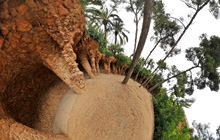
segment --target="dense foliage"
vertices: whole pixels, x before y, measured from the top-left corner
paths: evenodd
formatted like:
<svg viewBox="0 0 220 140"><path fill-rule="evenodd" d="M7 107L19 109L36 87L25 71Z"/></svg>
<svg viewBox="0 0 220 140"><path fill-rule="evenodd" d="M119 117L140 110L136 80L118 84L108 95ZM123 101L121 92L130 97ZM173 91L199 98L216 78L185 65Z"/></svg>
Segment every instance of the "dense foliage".
<svg viewBox="0 0 220 140"><path fill-rule="evenodd" d="M196 86L200 89L202 89L206 87L206 86L210 88L211 90L218 91L219 89L220 80L220 76L218 70L218 69L220 66L220 38L216 36L214 36L210 37L210 41L204 34L203 36L202 34L201 39L200 47L194 47L186 50L186 58L190 61L192 61L194 65L198 66L200 69L200 71L194 81Z"/></svg>
<svg viewBox="0 0 220 140"><path fill-rule="evenodd" d="M176 100L173 92L170 97L167 95L166 90L162 89L161 92L160 96L156 96L153 100L154 105L155 123L154 140L191 140L192 138L191 133L192 129L188 128L184 112L183 107L186 104L181 104L179 100Z"/></svg>

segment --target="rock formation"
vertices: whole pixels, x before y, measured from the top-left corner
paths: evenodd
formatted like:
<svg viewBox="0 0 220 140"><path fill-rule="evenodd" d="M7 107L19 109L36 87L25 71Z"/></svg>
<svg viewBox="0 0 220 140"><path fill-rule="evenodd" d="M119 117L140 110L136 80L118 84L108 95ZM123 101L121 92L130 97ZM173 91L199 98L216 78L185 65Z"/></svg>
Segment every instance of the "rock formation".
<svg viewBox="0 0 220 140"><path fill-rule="evenodd" d="M88 54L89 56L92 69L92 71L96 76L97 72L96 65L100 65L98 64L96 64L96 59L99 54L99 49L98 51L99 45L98 41L95 40L91 37L89 37L89 42L87 47L88 49Z"/></svg>
<svg viewBox="0 0 220 140"><path fill-rule="evenodd" d="M84 35L85 36L78 44L74 49L77 55L77 59L79 59L80 64L81 64L88 74L90 78L94 78L94 76L96 73L97 72L95 64L95 57L96 57L98 53L98 49L99 45L97 41L96 41L91 37L89 37L85 32Z"/></svg>
<svg viewBox="0 0 220 140"><path fill-rule="evenodd" d="M85 30L85 20L83 10L78 0L30 0L26 1L22 0L1 0L0 3L0 98L1 104L0 108L6 113L0 113L1 132L5 139L13 139L15 136L18 139L50 139L57 137L57 139L63 139L63 136L56 136L53 134L48 134L35 131L30 128L34 118L34 110L37 105L37 100L48 86L58 77L62 80L77 93L81 93L85 86L83 73L78 69L78 65L75 61L76 59L76 55L73 49L83 37L83 33ZM17 136L21 131L25 132L18 136ZM34 138L34 135L38 135L38 137Z"/></svg>
<svg viewBox="0 0 220 140"><path fill-rule="evenodd" d="M107 74L108 72L108 59L106 55L107 54L102 54L101 61L101 66L103 67L101 67L104 71L103 72Z"/></svg>
<svg viewBox="0 0 220 140"><path fill-rule="evenodd" d="M108 59L107 64L108 64L107 71L109 74L111 71L111 65L112 63L117 61L115 57L114 56L110 56Z"/></svg>
<svg viewBox="0 0 220 140"><path fill-rule="evenodd" d="M97 73L100 73L100 70L99 65L100 61L102 58L103 54L99 52L98 52L96 57L95 58L96 67Z"/></svg>

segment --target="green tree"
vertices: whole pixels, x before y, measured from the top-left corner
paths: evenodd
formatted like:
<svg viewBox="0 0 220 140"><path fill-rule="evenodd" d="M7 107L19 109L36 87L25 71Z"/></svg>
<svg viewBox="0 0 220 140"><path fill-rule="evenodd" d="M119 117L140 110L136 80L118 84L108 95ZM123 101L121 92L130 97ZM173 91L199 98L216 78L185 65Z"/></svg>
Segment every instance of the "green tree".
<svg viewBox="0 0 220 140"><path fill-rule="evenodd" d="M169 50L171 51L168 51L166 56L161 60L164 61L171 55L182 38L185 34L186 32L192 24L195 19L197 16L202 10L205 7L209 4L210 8L210 12L217 18L219 17L219 9L220 1L216 2L215 0L183 0L183 1L190 9L194 10L194 14L192 15L190 20L186 26L184 24L183 28L184 27L182 32L174 43L171 49ZM149 78L145 80L145 82L152 79L154 77L154 73L156 73L159 68L159 67L160 66L156 67Z"/></svg>
<svg viewBox="0 0 220 140"><path fill-rule="evenodd" d="M194 91L193 87L193 83L186 80L187 79L190 77L190 78L192 77L187 75L186 74L187 72L191 72L191 70L192 70L199 67L200 66L194 66L188 69L183 71L178 71L180 70L175 69L175 72L171 71L172 74L168 74L168 77L167 78L162 80L157 83L152 87L149 90L149 92L153 91L155 89L159 86L160 86L164 83L169 81L170 80L174 78L178 79L177 80L178 85L179 85L181 86L176 87L178 86L174 85L173 88L176 92L176 95L181 95L186 93L190 95L192 95L193 91ZM182 83L178 83L180 79L185 79ZM188 89L185 88L185 84L188 84ZM148 83L151 81L149 80L147 83ZM179 84L182 84L182 87L181 85ZM193 79L191 79L189 79L191 80ZM177 92L178 91L180 92ZM180 94L181 93L183 94Z"/></svg>
<svg viewBox="0 0 220 140"><path fill-rule="evenodd" d="M116 56L118 54L120 54L124 52L124 48L122 48L120 44L111 44L108 48L113 55Z"/></svg>
<svg viewBox="0 0 220 140"><path fill-rule="evenodd" d="M154 140L192 140L191 131L190 127L189 129L188 127L185 120L185 116L184 112L183 107L188 107L183 104L179 103L179 101L174 99L174 95L172 92L171 96L168 96L165 89L161 89L160 94L160 96L153 97L154 109L155 123ZM180 122L182 125L179 127Z"/></svg>
<svg viewBox="0 0 220 140"><path fill-rule="evenodd" d="M216 36L213 36L208 39L207 38L204 34L203 36L202 34L201 39L200 47L194 47L186 50L186 56L187 60L192 61L194 65L199 67L200 68L200 72L198 73L196 78L194 80L195 85L200 89L202 89L206 87L207 85L211 90L215 91L219 91L220 77L218 70L218 69L220 65L220 38Z"/></svg>
<svg viewBox="0 0 220 140"><path fill-rule="evenodd" d="M136 74L134 80L136 81L138 78L140 73L144 68L144 67L147 63L144 58L140 58L138 61L138 62L133 73L135 73Z"/></svg>
<svg viewBox="0 0 220 140"><path fill-rule="evenodd" d="M184 92L190 95L194 92L193 86L196 85L198 89L205 89L203 88L208 87L213 91L219 91L220 77L218 70L220 66L220 38L216 36L214 36L210 37L210 41L205 35L201 35L201 40L200 47L194 47L186 50L186 57L189 61L193 62L194 66L186 70L173 72L168 78L163 80L159 82L149 89L150 92L156 88L158 86L168 81L173 78L177 78L177 79L185 74L185 78L190 79L191 82L187 82L187 80L185 80L185 84L188 84L188 88L183 87L179 88L184 91ZM186 73L191 71L196 68L201 70L200 71L195 78L192 78L192 76L187 76ZM175 86L174 89L178 90Z"/></svg>
<svg viewBox="0 0 220 140"><path fill-rule="evenodd" d="M157 0L155 1L154 2L153 15L152 19L154 20L153 30L154 28L154 36L151 38L156 41L155 42L156 45L155 45L149 54L147 58L148 59L151 54L155 49L157 46L158 45L160 45L160 49L161 47L166 53L167 54L168 52L168 48L172 48L174 45L176 40L175 38L179 32L181 28L184 28L184 25L181 26L176 22L179 21L171 17L170 14L166 13L164 3L163 4L162 0ZM177 49L175 49L171 54L172 56L179 53L180 51Z"/></svg>
<svg viewBox="0 0 220 140"><path fill-rule="evenodd" d="M104 51L101 51L105 48L106 42L105 38L104 37L104 33L100 28L98 25L95 25L90 22L88 22L87 25L87 31L88 35L89 35L99 42L99 48L102 53Z"/></svg>
<svg viewBox="0 0 220 140"><path fill-rule="evenodd" d="M127 56L121 53L120 53L116 55L115 56L117 60L117 65L119 66L123 66L121 65L125 66L129 66L131 62L131 61L130 57Z"/></svg>
<svg viewBox="0 0 220 140"><path fill-rule="evenodd" d="M175 37L180 30L180 26L176 23L176 21L170 18L170 15L165 12L165 10L163 2L160 0L156 1L154 1L153 14L152 18L154 21L154 25L153 27L154 31L154 35L151 39L155 40L155 44L151 51L149 53L145 60L145 62L147 62L154 50L159 46L167 53L168 48L172 47L173 46L175 41ZM174 53L172 53L172 57L174 54L178 54L180 51L179 49L175 49ZM138 77L139 72L137 72L136 77Z"/></svg>

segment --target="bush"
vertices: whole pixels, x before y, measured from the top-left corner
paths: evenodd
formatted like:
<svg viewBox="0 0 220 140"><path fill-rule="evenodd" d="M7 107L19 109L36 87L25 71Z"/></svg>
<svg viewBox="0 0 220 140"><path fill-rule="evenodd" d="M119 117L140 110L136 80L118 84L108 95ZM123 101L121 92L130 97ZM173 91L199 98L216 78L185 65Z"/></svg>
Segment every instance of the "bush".
<svg viewBox="0 0 220 140"><path fill-rule="evenodd" d="M131 62L131 58L123 54L119 54L115 55L115 56L118 61L117 60L117 65L120 65L118 66L122 65L129 66Z"/></svg>

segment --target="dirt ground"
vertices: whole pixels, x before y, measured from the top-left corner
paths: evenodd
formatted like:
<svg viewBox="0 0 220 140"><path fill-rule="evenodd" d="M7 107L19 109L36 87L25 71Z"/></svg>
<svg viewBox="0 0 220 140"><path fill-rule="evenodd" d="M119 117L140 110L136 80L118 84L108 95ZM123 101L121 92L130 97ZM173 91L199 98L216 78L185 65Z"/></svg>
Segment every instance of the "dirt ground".
<svg viewBox="0 0 220 140"><path fill-rule="evenodd" d="M88 79L86 82L86 88L85 93L81 95L77 95L63 83L59 81L50 89L40 103L38 110L39 115L35 124L34 128L42 131L58 133L63 133L73 140L152 140L154 125L154 117L152 100L152 96L143 87L139 88L139 84L132 80L131 79L127 85L120 84L124 77L125 76L109 74L100 74L94 79Z"/></svg>

